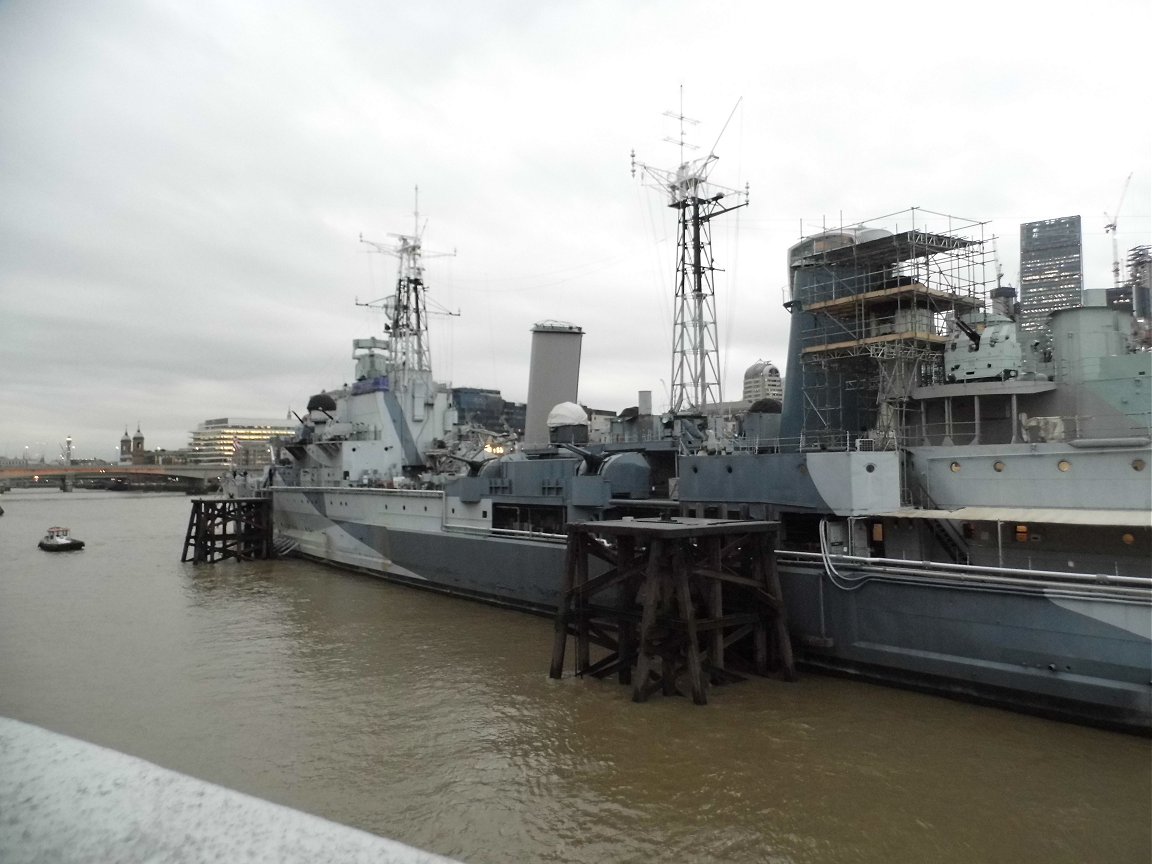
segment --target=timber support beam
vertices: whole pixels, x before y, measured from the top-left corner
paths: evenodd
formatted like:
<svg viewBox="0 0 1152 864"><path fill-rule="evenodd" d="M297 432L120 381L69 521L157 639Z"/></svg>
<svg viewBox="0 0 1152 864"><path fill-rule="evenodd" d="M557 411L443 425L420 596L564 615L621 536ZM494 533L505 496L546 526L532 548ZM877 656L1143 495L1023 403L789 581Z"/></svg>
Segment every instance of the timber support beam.
<svg viewBox="0 0 1152 864"><path fill-rule="evenodd" d="M775 538L779 523L680 517L575 523L568 526L568 546L562 597L557 610L550 676L562 677L568 638L575 640L575 674L601 677L616 674L620 683L633 686L633 701L644 702L655 692L690 695L696 704L707 704L707 686L741 680L732 665L764 676L777 669L786 680L795 680L795 668L775 559Z"/></svg>

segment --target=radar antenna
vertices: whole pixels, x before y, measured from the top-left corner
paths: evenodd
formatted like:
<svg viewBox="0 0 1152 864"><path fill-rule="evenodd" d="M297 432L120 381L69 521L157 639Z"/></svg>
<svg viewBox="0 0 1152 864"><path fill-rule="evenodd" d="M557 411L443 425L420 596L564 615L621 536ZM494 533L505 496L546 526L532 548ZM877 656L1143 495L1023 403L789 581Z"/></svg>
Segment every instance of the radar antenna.
<svg viewBox="0 0 1152 864"><path fill-rule="evenodd" d="M671 412L702 411L707 405L720 403L722 398L715 304L714 274L717 270L711 252L710 225L712 218L748 205L748 184L742 192L710 183L709 176L717 158L715 150L739 103L738 99L714 146L706 156L689 161L684 159L684 125L699 123L678 113L665 112L665 116L680 121L681 163L676 170L661 169L636 160L635 150L631 152L632 177L640 170L642 180L668 194L668 206L678 211L678 235L673 332ZM722 203L727 196L743 194L743 200L732 204Z"/></svg>
<svg viewBox="0 0 1152 864"><path fill-rule="evenodd" d="M679 147L681 164L685 161L684 156L685 149L698 150L698 145L687 143L685 125L698 126L700 121L692 118L686 117L683 112L683 85L680 85L680 109L678 113L670 111L663 112L663 116L678 122L679 126L679 134L677 139L667 135L663 140L667 143L675 144Z"/></svg>

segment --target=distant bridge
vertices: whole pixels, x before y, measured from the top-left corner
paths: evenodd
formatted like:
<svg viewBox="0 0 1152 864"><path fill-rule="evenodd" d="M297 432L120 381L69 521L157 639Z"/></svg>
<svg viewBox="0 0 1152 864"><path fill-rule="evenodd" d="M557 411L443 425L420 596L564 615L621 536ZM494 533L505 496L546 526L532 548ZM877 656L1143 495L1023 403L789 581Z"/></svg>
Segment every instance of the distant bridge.
<svg viewBox="0 0 1152 864"><path fill-rule="evenodd" d="M0 480L64 477L104 478L125 477L173 477L206 480L211 480L235 469L231 464L204 464L190 465L160 464L156 465L36 464L34 465L0 466ZM254 466L250 468L236 468L241 471L258 472L262 469Z"/></svg>

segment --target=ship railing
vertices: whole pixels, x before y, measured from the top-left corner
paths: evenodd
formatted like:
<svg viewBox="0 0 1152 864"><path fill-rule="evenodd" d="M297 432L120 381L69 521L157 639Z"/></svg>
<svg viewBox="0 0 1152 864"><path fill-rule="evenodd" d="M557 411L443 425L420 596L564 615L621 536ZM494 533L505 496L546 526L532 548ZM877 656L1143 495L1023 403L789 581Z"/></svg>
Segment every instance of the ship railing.
<svg viewBox="0 0 1152 864"><path fill-rule="evenodd" d="M736 452L776 453L858 451L866 452L896 449L895 439L878 435L874 433L852 433L842 430L829 430L823 432L809 433L799 436L786 438L782 437L741 436L731 439L731 448Z"/></svg>
<svg viewBox="0 0 1152 864"><path fill-rule="evenodd" d="M327 491L347 493L355 493L423 498L442 498L444 494L443 490L437 489L419 489L367 484L348 481L338 481L325 484L293 483L278 473L276 481L271 488L286 491Z"/></svg>
<svg viewBox="0 0 1152 864"><path fill-rule="evenodd" d="M903 440L913 446L940 446L984 444L1083 442L1088 443L1094 441L1120 443L1127 442L1134 446L1146 445L1152 434L1147 413L1103 416L1083 415L1032 416L1022 413L1017 417L1004 416L949 422L916 422L915 417L904 427Z"/></svg>
<svg viewBox="0 0 1152 864"><path fill-rule="evenodd" d="M388 481L375 480L371 483L355 482L348 481L347 485L339 484L333 487L341 491L354 492L367 492L392 496L401 496L421 498L441 498L445 493L438 489L427 489L407 488L400 486L386 486L381 484Z"/></svg>
<svg viewBox="0 0 1152 864"><path fill-rule="evenodd" d="M567 542L567 534L537 530L492 528L489 533L494 536L509 537L524 539L541 540L548 540L560 542Z"/></svg>
<svg viewBox="0 0 1152 864"><path fill-rule="evenodd" d="M800 452L802 448L802 438L789 438L750 436L745 435L732 438L731 445L734 452L761 453L779 453Z"/></svg>
<svg viewBox="0 0 1152 864"><path fill-rule="evenodd" d="M567 535L538 530L526 529L494 528L480 525L460 523L444 522L442 527L447 531L453 533L479 535L512 539L519 539L563 543L567 541Z"/></svg>

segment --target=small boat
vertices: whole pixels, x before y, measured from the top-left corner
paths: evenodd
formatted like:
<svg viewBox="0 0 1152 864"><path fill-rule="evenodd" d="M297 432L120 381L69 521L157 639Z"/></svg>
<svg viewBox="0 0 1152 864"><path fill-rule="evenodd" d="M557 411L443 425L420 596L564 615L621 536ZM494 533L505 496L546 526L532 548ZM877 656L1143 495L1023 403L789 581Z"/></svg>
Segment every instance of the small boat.
<svg viewBox="0 0 1152 864"><path fill-rule="evenodd" d="M70 537L68 528L62 527L51 527L39 544L39 548L45 551L71 551L83 549L85 542Z"/></svg>

